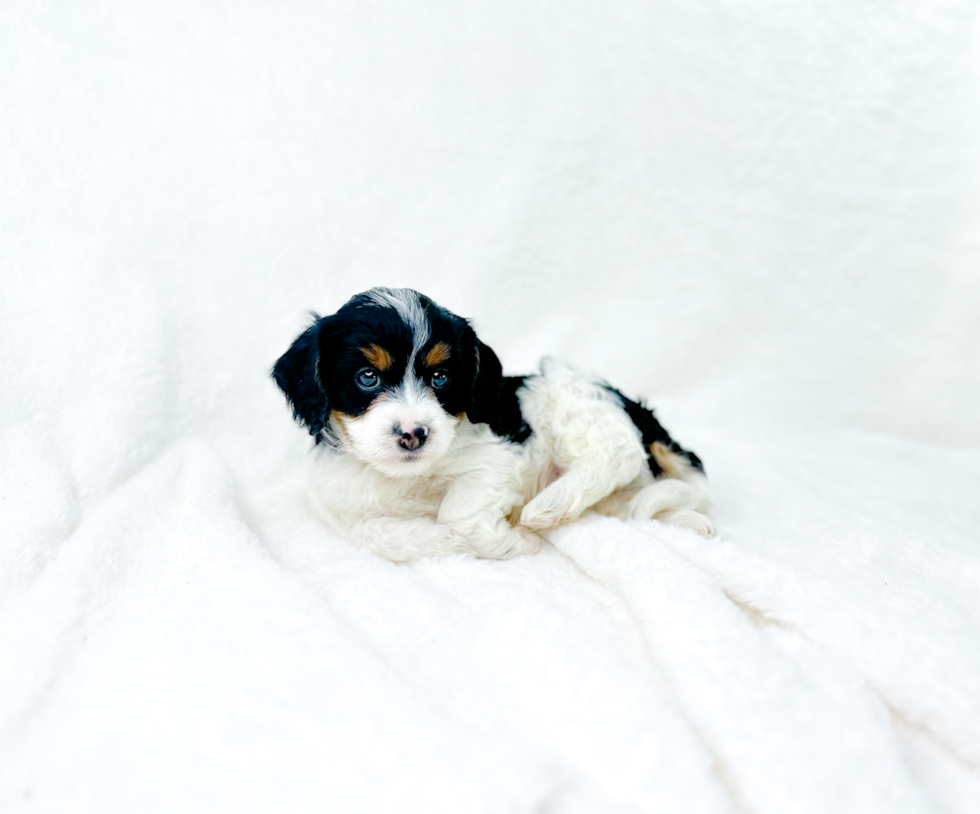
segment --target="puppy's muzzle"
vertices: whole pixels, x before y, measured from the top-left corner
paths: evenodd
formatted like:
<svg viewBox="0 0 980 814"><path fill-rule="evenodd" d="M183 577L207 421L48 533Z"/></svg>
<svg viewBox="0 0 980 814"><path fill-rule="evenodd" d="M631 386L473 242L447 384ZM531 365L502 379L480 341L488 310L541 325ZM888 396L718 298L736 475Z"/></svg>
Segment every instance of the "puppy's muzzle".
<svg viewBox="0 0 980 814"><path fill-rule="evenodd" d="M429 431L428 427L423 426L406 429L400 426L393 427L393 433L398 436L398 445L403 449L410 451L414 451L421 448L425 444Z"/></svg>

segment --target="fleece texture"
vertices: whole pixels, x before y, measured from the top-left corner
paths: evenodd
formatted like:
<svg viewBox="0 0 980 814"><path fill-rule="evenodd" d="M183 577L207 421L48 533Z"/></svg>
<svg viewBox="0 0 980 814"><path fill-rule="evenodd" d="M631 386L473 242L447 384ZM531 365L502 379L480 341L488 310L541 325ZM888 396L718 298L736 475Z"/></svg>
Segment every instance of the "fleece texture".
<svg viewBox="0 0 980 814"><path fill-rule="evenodd" d="M875 2L845 0L654 2L208 2L6 0L0 8L0 811L11 812L583 812L976 814L980 800L980 131L977 5L966 0ZM332 536L314 517L305 491L311 444L268 375L273 363L310 321L372 285L411 286L471 320L511 374L529 371L546 354L599 373L631 398L646 397L672 435L704 459L721 536L714 541L662 525L592 517L558 531L537 556L493 563L464 556L395 566Z"/></svg>

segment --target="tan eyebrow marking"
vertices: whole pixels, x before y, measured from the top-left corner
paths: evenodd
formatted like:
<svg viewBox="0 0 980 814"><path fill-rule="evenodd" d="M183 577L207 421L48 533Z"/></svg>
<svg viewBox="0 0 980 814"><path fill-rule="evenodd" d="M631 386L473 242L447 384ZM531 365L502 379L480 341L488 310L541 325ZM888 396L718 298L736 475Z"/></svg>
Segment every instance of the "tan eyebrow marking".
<svg viewBox="0 0 980 814"><path fill-rule="evenodd" d="M393 359L391 355L388 351L376 344L372 344L367 348L360 349L366 358L374 367L380 371L388 370L393 365Z"/></svg>
<svg viewBox="0 0 980 814"><path fill-rule="evenodd" d="M429 367L433 367L444 362L450 358L450 347L445 343L440 342L432 347L426 356L425 361L425 365Z"/></svg>

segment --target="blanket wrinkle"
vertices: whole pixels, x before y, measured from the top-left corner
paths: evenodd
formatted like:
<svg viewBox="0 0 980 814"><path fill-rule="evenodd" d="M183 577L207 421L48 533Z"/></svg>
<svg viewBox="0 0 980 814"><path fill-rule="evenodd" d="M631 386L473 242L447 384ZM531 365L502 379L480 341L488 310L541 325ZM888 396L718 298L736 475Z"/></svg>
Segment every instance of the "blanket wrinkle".
<svg viewBox="0 0 980 814"><path fill-rule="evenodd" d="M712 550L678 541L677 547L712 575L721 588L768 617L800 630L810 639L859 666L886 703L912 723L923 727L969 764L980 766L980 643L970 620L954 605L946 603L937 592L917 596L883 584L871 587L853 578L847 583L800 572L742 550L732 542ZM936 686L933 677L937 668L943 676L942 686Z"/></svg>
<svg viewBox="0 0 980 814"><path fill-rule="evenodd" d="M293 577L269 579L266 552L255 543L235 506L231 476L221 458L204 446L182 444L117 492L91 517L39 586L49 588L31 599L51 604L58 589L63 607L32 654L8 636L0 639L5 653L12 648L22 659L3 672L3 731L23 733L19 750L5 749L0 787L8 790L11 777L33 777L51 767L70 774L84 770L65 763L74 750L70 743L51 750L42 761L37 738L52 726L51 712L82 687L104 685L100 703L114 711L97 736L100 750L122 766L132 763L127 751L139 743L134 758L161 736L165 755L176 745L171 716L196 737L216 743L237 774L256 759L290 775L289 765L267 753L237 714L245 683L261 702L255 713L269 731L288 732L315 747L309 755L331 755L335 786L362 800L353 811L378 811L392 787L407 795L404 811L477 810L483 795L495 800L499 810L532 811L558 785L562 774L523 746L466 727L426 703L314 596L306 595ZM144 776L136 787L155 790L160 811L182 799L179 783L167 792L160 785L172 771L183 772L179 759L163 777ZM313 704L308 711L320 724L315 731L289 703L285 687L311 699L317 682L328 703ZM25 668L43 652L65 656L47 668L52 686L38 697L36 672ZM362 765L369 754L385 784L372 788L371 776L343 769L344 765ZM279 636L285 619L318 621L298 638ZM80 730L94 732L87 707L70 704L61 712L77 719ZM125 659L114 658L114 673L105 672L106 660L122 641ZM251 676L237 676L243 660L251 660ZM271 805L275 788L255 792ZM221 611L229 601L237 606L236 616ZM145 705L148 688L158 710ZM364 714L368 709L386 713L379 719ZM29 713L29 721L10 721ZM254 796L239 801L254 806ZM466 757L466 771L457 761Z"/></svg>
<svg viewBox="0 0 980 814"><path fill-rule="evenodd" d="M685 713L728 771L739 798L752 811L931 811L929 796L907 776L904 756L891 744L887 713L866 690L860 699L824 688L826 666L818 662L804 672L764 638L703 572L676 553L666 540L692 536L664 528L662 535L644 535L641 526L625 530L598 518L584 527L566 529L556 542L596 577L620 585L630 602L642 611L647 639L669 672ZM837 782L846 766L861 766L865 781L859 786ZM697 604L700 618L674 612L682 598L687 609ZM832 734L844 725L853 733L844 745ZM759 780L779 766L779 781L763 785ZM768 713L771 708L780 709L778 725Z"/></svg>
<svg viewBox="0 0 980 814"><path fill-rule="evenodd" d="M705 792L705 783L717 788L710 762L663 695L650 685L642 655L623 663L597 595L605 591L598 586L587 586L595 611L582 615L581 602L556 576L573 574L571 565L555 551L537 558L491 563L462 556L394 568L388 562L366 563L363 571L339 575L331 568L307 572L331 605L357 628L361 637L388 654L401 676L468 725L547 749L596 794L629 811L657 811L672 800L690 797L692 810L728 811L722 794ZM293 517L288 520L292 533L273 532L283 556L298 562L311 554L323 532L310 522L310 543L301 545ZM366 593L375 598L369 606L362 601ZM531 583L525 577L530 571L538 575Z"/></svg>
<svg viewBox="0 0 980 814"><path fill-rule="evenodd" d="M60 549L78 528L83 512L76 482L56 444L39 432L36 422L22 421L0 430L0 486L0 527L3 531L0 546L0 606L31 586L57 556Z"/></svg>

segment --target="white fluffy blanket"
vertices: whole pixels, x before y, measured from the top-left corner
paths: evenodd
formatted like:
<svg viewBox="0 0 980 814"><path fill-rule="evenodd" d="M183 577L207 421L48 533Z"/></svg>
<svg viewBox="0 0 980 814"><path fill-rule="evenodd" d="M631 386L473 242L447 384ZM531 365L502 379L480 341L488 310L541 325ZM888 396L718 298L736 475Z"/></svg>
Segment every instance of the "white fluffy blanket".
<svg viewBox="0 0 980 814"><path fill-rule="evenodd" d="M15 812L717 812L846 814L980 811L980 298L976 270L971 3L910 4L873 20L846 2L665 4L569 4L109 2L85 6L13 0L0 10L0 810ZM324 312L372 284L412 285L468 317L514 373L548 352L600 371L629 394L650 396L667 428L703 458L716 499L720 541L650 523L591 518L560 531L539 555L500 563L461 557L396 567L329 535L312 516L302 488L310 450L267 373L314 307Z"/></svg>

